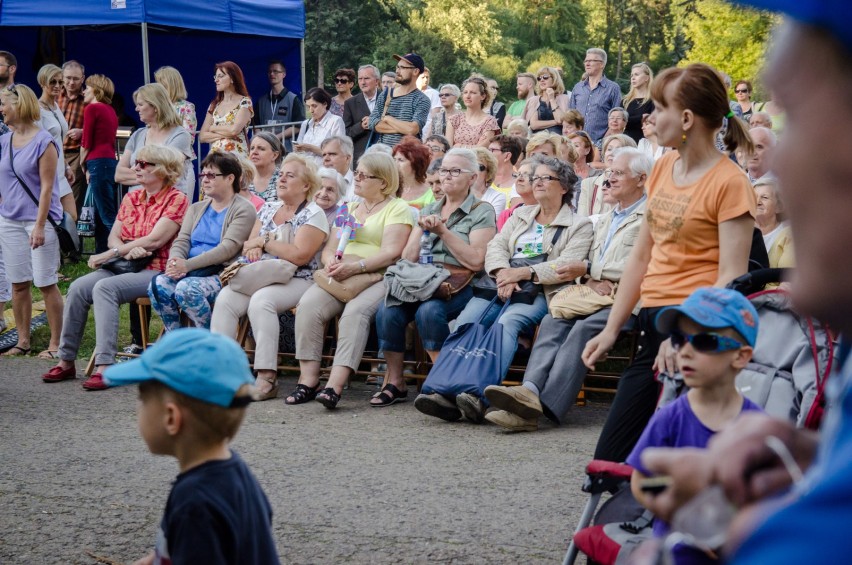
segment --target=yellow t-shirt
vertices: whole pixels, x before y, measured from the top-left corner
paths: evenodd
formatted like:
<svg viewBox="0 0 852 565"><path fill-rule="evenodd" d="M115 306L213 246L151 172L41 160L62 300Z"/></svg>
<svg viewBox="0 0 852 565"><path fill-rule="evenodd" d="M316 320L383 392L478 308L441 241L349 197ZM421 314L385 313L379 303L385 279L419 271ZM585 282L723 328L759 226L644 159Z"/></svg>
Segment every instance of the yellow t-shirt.
<svg viewBox="0 0 852 565"><path fill-rule="evenodd" d="M719 162L696 183L686 186L675 186L673 179L673 167L680 155L673 150L656 162L648 182L648 200L646 217L654 243L647 272L641 286L641 300L643 307L655 307L681 304L696 288L714 285L718 277L719 251L718 224L747 214L754 217L756 212L756 197L747 176L729 158L720 158Z"/></svg>
<svg viewBox="0 0 852 565"><path fill-rule="evenodd" d="M413 225L413 219L408 203L399 198L394 198L378 212L368 217L364 224L355 230L355 238L348 243L344 251L344 255L356 255L364 258L368 258L378 253L381 247L383 232L386 226L396 224ZM351 204L350 213L357 209L363 202ZM339 228L336 235L339 241Z"/></svg>
<svg viewBox="0 0 852 565"><path fill-rule="evenodd" d="M505 195L506 199L506 207L504 210L510 208L510 203L512 196L513 186L505 187L501 187L496 185L496 183L492 183L491 188ZM496 214L499 215L503 210L495 210Z"/></svg>

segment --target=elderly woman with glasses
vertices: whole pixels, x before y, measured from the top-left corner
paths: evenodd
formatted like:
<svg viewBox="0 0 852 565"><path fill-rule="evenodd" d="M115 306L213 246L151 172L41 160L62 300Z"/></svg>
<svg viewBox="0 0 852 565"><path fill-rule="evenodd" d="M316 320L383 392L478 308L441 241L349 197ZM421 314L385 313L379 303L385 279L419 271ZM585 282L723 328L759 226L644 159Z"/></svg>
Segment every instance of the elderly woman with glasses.
<svg viewBox="0 0 852 565"><path fill-rule="evenodd" d="M447 153L438 172L445 196L439 201L423 207L417 227L412 230L402 255L403 259L417 263L422 246L422 235L428 236L435 264L467 269L472 273L482 270L487 242L495 236L493 213L489 206L477 200L471 189L475 181L477 168L476 156L470 150L454 148ZM403 361L405 350L405 329L411 321L415 321L425 350L432 360L436 360L442 345L449 334L449 322L457 317L472 297L473 293L469 284L447 298L437 297L394 305L383 304L377 312L376 323L380 345L387 362L387 373L382 390L372 397L371 406L384 407L407 399L407 393L403 370Z"/></svg>
<svg viewBox="0 0 852 565"><path fill-rule="evenodd" d="M530 98L525 107L523 118L529 122L532 132L547 131L558 134L562 133L562 116L568 111L570 98L566 91L560 71L553 67L543 67L537 72L536 95Z"/></svg>
<svg viewBox="0 0 852 565"><path fill-rule="evenodd" d="M139 151L135 164L137 183L142 189L130 192L124 198L109 236L109 251L90 256L88 264L94 271L75 280L69 288L65 302L64 319L59 347L59 363L42 376L44 382L51 383L76 379L75 361L82 341L90 307L94 305L96 342L94 353L95 372L82 385L87 390L102 390L107 388L102 377L103 371L115 362L119 325L119 306L146 296L152 278L166 269L172 243L182 224L188 205L187 197L175 186L183 171L185 156L174 148L148 144Z"/></svg>
<svg viewBox="0 0 852 565"><path fill-rule="evenodd" d="M385 295L384 281L379 280L345 303L315 284L307 290L298 305L296 319L296 355L300 365L300 377L296 390L285 400L289 404L300 404L315 399L329 409L334 409L339 401L345 384L360 363L368 337L370 325ZM396 196L400 180L397 165L392 156L381 153L365 153L358 162L355 174L355 193L361 200L350 204L349 211L358 226L344 247L342 258L336 255L342 231L336 228L322 252L322 260L329 277L341 283L361 273L381 273L401 256L414 222L406 202ZM320 367L325 328L328 321L339 315L336 351L329 379L323 388L320 382Z"/></svg>
<svg viewBox="0 0 852 565"><path fill-rule="evenodd" d="M455 84L446 84L439 87L439 95L441 106L431 110L424 131L427 136L436 135L446 136L447 126L451 117L462 112L456 106L461 93L460 89ZM448 143L448 147L452 144Z"/></svg>
<svg viewBox="0 0 852 565"><path fill-rule="evenodd" d="M589 219L577 217L573 212L571 205L576 177L570 165L555 158L541 157L537 161L532 179L533 194L537 204L520 208L509 219L501 232L488 243L484 269L487 275L496 279L496 303L489 297L474 297L459 316L457 326L476 322L481 318L486 325L496 321L503 325L499 378L505 376L517 349L519 337L532 331L545 315L551 296L567 284L557 273L557 268L569 262L584 260L588 255L593 236L593 229ZM414 406L422 412L449 421L457 420L462 416L475 423L482 423L485 407L480 390L479 395L464 393L453 398L437 393L419 395ZM532 291L519 294L521 282L530 281ZM510 304L498 319L502 306L507 300ZM525 266L513 266L513 259L517 265L524 259Z"/></svg>

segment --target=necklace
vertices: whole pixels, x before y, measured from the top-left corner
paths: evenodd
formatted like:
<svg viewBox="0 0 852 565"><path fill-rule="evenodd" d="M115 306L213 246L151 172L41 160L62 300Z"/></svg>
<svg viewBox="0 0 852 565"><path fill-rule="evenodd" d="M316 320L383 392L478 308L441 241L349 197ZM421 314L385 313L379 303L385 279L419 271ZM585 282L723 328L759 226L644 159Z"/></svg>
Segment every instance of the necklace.
<svg viewBox="0 0 852 565"><path fill-rule="evenodd" d="M366 201L364 201L364 208L368 215L372 214L373 211L381 204L385 202L388 198L387 195L384 199L378 202L371 207L367 205Z"/></svg>

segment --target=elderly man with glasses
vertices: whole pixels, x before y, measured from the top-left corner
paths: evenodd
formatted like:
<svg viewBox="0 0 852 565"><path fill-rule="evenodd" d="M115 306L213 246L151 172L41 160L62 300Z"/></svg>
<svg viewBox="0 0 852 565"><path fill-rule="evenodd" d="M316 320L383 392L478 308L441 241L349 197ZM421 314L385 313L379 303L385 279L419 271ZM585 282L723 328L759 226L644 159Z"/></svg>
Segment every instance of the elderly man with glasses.
<svg viewBox="0 0 852 565"><path fill-rule="evenodd" d="M570 97L569 108L577 110L584 116L587 131L595 142L602 139L607 131L609 111L621 105L622 95L618 84L604 77L604 71L607 61L607 55L604 50L596 48L587 49L584 66L587 77L576 84L573 89Z"/></svg>

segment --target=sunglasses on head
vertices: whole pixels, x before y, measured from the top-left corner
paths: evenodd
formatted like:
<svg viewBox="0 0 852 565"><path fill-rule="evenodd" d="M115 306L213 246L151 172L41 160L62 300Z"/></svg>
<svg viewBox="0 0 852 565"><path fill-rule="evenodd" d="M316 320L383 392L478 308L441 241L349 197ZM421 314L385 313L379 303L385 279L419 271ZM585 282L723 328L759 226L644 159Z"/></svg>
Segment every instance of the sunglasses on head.
<svg viewBox="0 0 852 565"><path fill-rule="evenodd" d="M687 334L679 330L674 330L671 334L671 340L672 346L677 350L689 342L696 351L707 353L718 353L740 349L744 344L732 338L709 332L694 334Z"/></svg>

